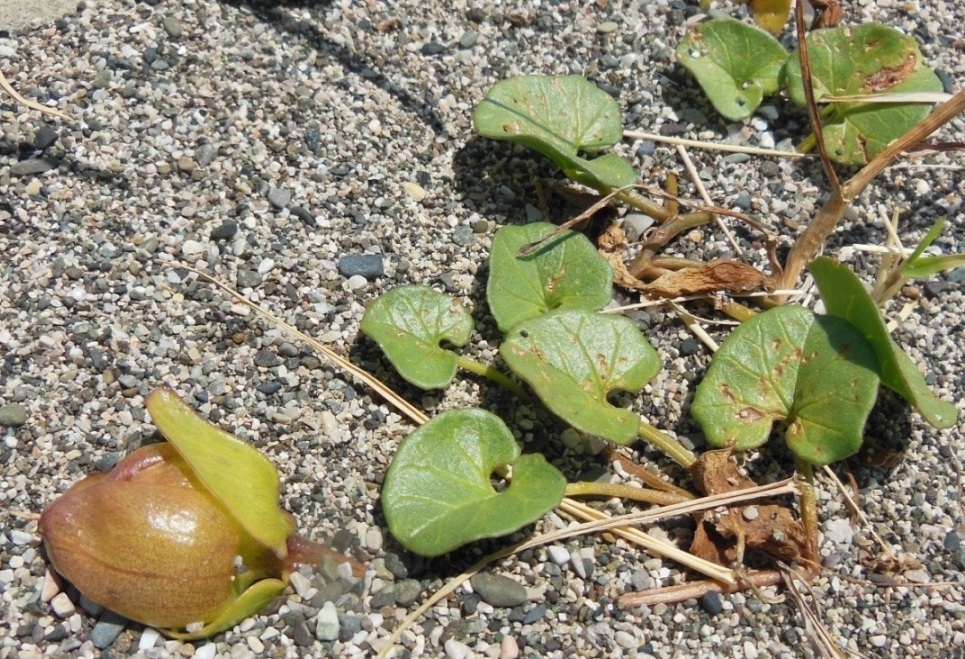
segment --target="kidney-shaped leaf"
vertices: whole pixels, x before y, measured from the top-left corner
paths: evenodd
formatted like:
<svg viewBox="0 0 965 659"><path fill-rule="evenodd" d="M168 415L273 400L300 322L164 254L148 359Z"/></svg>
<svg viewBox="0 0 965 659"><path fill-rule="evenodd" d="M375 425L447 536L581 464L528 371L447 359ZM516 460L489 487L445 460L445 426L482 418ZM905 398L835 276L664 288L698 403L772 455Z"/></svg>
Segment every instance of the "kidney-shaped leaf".
<svg viewBox="0 0 965 659"><path fill-rule="evenodd" d="M154 390L147 396L146 405L153 421L161 433L175 448L201 482L227 509L250 536L271 549L279 558L287 555L287 538L295 528L292 518L280 508L278 502L280 487L278 474L271 462L256 449L197 415L170 387L163 386Z"/></svg>
<svg viewBox="0 0 965 659"><path fill-rule="evenodd" d="M884 321L876 305L856 275L845 266L826 257L819 257L809 267L818 287L828 313L847 321L855 327L873 347L877 356L882 383L902 396L918 409L922 415L929 423L938 428L949 428L957 422L957 409L954 404L941 400L931 392L923 376L911 359L889 335Z"/></svg>
<svg viewBox="0 0 965 659"><path fill-rule="evenodd" d="M442 388L448 385L454 376L458 365L458 355L439 346L443 339L459 347L469 340L473 326L472 318L468 311L455 300L428 287L412 285L396 288L375 299L367 309L360 324L361 330L378 343L400 375L408 381L423 389Z"/></svg>
<svg viewBox="0 0 965 659"><path fill-rule="evenodd" d="M733 19L715 19L696 26L679 44L676 51L678 61L694 75L716 110L726 118L737 121L745 119L753 114L765 96L777 92L780 87L782 71L789 54L778 41L762 30Z"/></svg>
<svg viewBox="0 0 965 659"><path fill-rule="evenodd" d="M738 327L722 344L695 395L691 411L713 447L732 445L740 451L760 446L767 440L774 421L786 423L785 439L793 453L810 464L819 466L848 457L860 448L864 424L877 396L878 380L875 352L855 328L839 318L818 315L802 307L785 305L755 316Z"/></svg>
<svg viewBox="0 0 965 659"><path fill-rule="evenodd" d="M638 392L660 369L659 357L632 320L624 317L574 310L555 312L521 323L513 328L500 348L500 354L512 370L532 387L549 409L578 430L622 444L631 443L638 435L639 417L630 410L615 407L608 402L607 395L616 390Z"/></svg>
<svg viewBox="0 0 965 659"><path fill-rule="evenodd" d="M505 535L531 523L559 504L563 496L566 479L539 454L520 455L520 450L511 433L499 417L480 409L463 409L444 412L416 430L402 442L387 473L382 491L383 507L390 531L407 549L426 556L438 555L478 539ZM497 492L491 481L495 470L508 465L512 467L511 481L505 490Z"/></svg>
<svg viewBox="0 0 965 659"><path fill-rule="evenodd" d="M492 313L501 331L505 332L521 321L537 317L557 308L599 309L612 299L612 268L584 235L570 231L563 232L545 241L534 252L519 257L519 249L540 239L557 228L550 223L532 223L524 226L506 226L497 231L493 241L491 257L491 270L487 286L487 299Z"/></svg>
<svg viewBox="0 0 965 659"><path fill-rule="evenodd" d="M815 97L865 95L883 93L937 92L942 90L941 81L926 65L915 39L889 26L876 23L866 23L861 25L818 30L808 33L807 40ZM889 144L920 122L930 112L930 106L922 103L834 103L823 123L823 132L829 153L834 160L849 165L861 165L873 158ZM794 101L803 105L805 101L799 57L794 56L788 61L787 74L790 93Z"/></svg>
<svg viewBox="0 0 965 659"><path fill-rule="evenodd" d="M608 154L595 160L588 160L580 156L580 152L595 152L607 149L622 139L622 127L619 106L615 100L587 79L577 75L567 76L528 75L506 79L493 86L474 111L473 120L477 132L484 137L515 142L543 154L559 166L569 178L602 191L629 186L637 181L636 173L630 164L614 154Z"/></svg>

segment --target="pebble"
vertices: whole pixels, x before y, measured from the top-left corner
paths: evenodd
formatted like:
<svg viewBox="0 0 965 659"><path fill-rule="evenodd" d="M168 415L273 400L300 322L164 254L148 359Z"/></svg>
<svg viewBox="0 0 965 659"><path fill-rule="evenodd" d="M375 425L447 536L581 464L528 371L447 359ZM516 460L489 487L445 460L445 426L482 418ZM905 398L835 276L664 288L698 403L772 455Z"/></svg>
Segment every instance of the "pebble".
<svg viewBox="0 0 965 659"><path fill-rule="evenodd" d="M837 545L849 545L853 542L854 531L849 519L843 518L834 518L825 522L823 528L825 539Z"/></svg>
<svg viewBox="0 0 965 659"><path fill-rule="evenodd" d="M716 591L709 591L700 598L699 603L702 609L711 616L715 616L721 613L723 606L723 601L721 595Z"/></svg>
<svg viewBox="0 0 965 659"><path fill-rule="evenodd" d="M503 639L500 645L500 650L499 659L517 659L520 655L519 647L515 637L508 635L503 638Z"/></svg>
<svg viewBox="0 0 965 659"><path fill-rule="evenodd" d="M282 188L272 188L268 193L267 198L269 203L275 208L280 210L288 206L292 198L292 194L290 190Z"/></svg>
<svg viewBox="0 0 965 659"><path fill-rule="evenodd" d="M407 607L414 603L422 593L422 586L420 582L414 579L404 579L396 584L394 589L395 601L399 606Z"/></svg>
<svg viewBox="0 0 965 659"><path fill-rule="evenodd" d="M59 166L59 161L52 158L32 158L14 163L10 168L10 174L13 176L26 176L40 174L55 169Z"/></svg>
<svg viewBox="0 0 965 659"><path fill-rule="evenodd" d="M118 637L127 625L127 620L109 611L105 611L93 628L91 632L91 640L97 649L103 650L109 647Z"/></svg>
<svg viewBox="0 0 965 659"><path fill-rule="evenodd" d="M238 230L238 226L237 222L227 221L210 231L210 238L213 240L222 241L229 240L237 234Z"/></svg>
<svg viewBox="0 0 965 659"><path fill-rule="evenodd" d="M28 415L26 407L19 403L9 403L0 407L0 426L9 427L18 427L23 425L27 422Z"/></svg>
<svg viewBox="0 0 965 659"><path fill-rule="evenodd" d="M384 265L383 256L379 254L366 254L362 255L347 255L342 257L339 261L337 266L340 274L345 277L350 278L354 276L359 276L369 279L376 279L384 275Z"/></svg>
<svg viewBox="0 0 965 659"><path fill-rule="evenodd" d="M324 642L337 640L339 636L339 623L337 611L335 605L331 602L326 602L322 607L316 617L315 635L317 639Z"/></svg>
<svg viewBox="0 0 965 659"><path fill-rule="evenodd" d="M165 31L169 36L174 38L181 37L183 33L183 29L179 21L175 18L171 16L167 16L162 19L162 25Z"/></svg>
<svg viewBox="0 0 965 659"><path fill-rule="evenodd" d="M218 154L218 145L210 143L206 143L199 146L196 150L195 155L195 159L198 165L204 167L208 166L214 161Z"/></svg>
<svg viewBox="0 0 965 659"><path fill-rule="evenodd" d="M619 24L615 22L611 21L606 21L598 24L597 31L601 34L608 34L614 32L619 29Z"/></svg>
<svg viewBox="0 0 965 659"><path fill-rule="evenodd" d="M465 659L470 656L470 649L468 645L451 638L444 643L444 652L447 659Z"/></svg>
<svg viewBox="0 0 965 659"><path fill-rule="evenodd" d="M205 248L203 244L194 240L187 240L182 244L181 252L186 258L196 257L205 251Z"/></svg>
<svg viewBox="0 0 965 659"><path fill-rule="evenodd" d="M944 537L943 542L943 549L950 552L957 551L962 545L961 536L954 530L949 530Z"/></svg>
<svg viewBox="0 0 965 659"><path fill-rule="evenodd" d="M33 145L35 149L42 151L54 145L59 137L58 131L50 125L44 124L36 132Z"/></svg>
<svg viewBox="0 0 965 659"><path fill-rule="evenodd" d="M526 588L516 581L508 577L485 572L474 575L469 581L474 591L479 594L483 601L495 607L514 607L522 604L528 600Z"/></svg>
<svg viewBox="0 0 965 659"><path fill-rule="evenodd" d="M66 618L74 614L76 610L72 601L66 593L61 592L53 598L50 602L51 607L55 614L62 618Z"/></svg>
<svg viewBox="0 0 965 659"><path fill-rule="evenodd" d="M565 547L558 545L551 545L547 547L547 554L549 559L555 564L561 566L566 565L570 559L570 552Z"/></svg>
<svg viewBox="0 0 965 659"><path fill-rule="evenodd" d="M466 30L461 36L459 40L459 46L463 49L468 49L473 47L477 42L479 37L478 33L472 30Z"/></svg>
<svg viewBox="0 0 965 659"><path fill-rule="evenodd" d="M645 232L652 227L654 223L654 219L646 215L635 213L629 213L623 219L623 229L629 242L636 242L642 239Z"/></svg>
<svg viewBox="0 0 965 659"><path fill-rule="evenodd" d="M402 187L408 197L417 202L423 201L426 197L428 193L424 188L416 183L407 181L402 183Z"/></svg>

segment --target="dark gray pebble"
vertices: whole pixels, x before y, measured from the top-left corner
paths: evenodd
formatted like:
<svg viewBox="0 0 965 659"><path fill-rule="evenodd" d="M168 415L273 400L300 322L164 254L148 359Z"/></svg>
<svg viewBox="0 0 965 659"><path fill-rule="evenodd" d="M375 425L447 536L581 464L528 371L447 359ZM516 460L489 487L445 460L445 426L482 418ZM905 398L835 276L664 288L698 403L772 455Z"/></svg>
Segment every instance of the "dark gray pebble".
<svg viewBox="0 0 965 659"><path fill-rule="evenodd" d="M238 271L237 278L237 286L241 288L254 288L261 284L263 278L255 271L242 269Z"/></svg>
<svg viewBox="0 0 965 659"><path fill-rule="evenodd" d="M320 608L327 601L336 602L346 591L346 587L344 583L339 580L335 580L324 584L318 588L318 590L311 600L312 607Z"/></svg>
<svg viewBox="0 0 965 659"><path fill-rule="evenodd" d="M171 16L166 16L162 21L162 26L169 36L176 38L182 36L183 32L182 26L177 19Z"/></svg>
<svg viewBox="0 0 965 659"><path fill-rule="evenodd" d="M209 237L213 240L228 240L234 237L238 231L238 224L235 222L227 221L212 230Z"/></svg>
<svg viewBox="0 0 965 659"><path fill-rule="evenodd" d="M442 53L446 50L445 46L436 42L430 42L421 47L421 52L423 55L432 56L437 55Z"/></svg>
<svg viewBox="0 0 965 659"><path fill-rule="evenodd" d="M10 168L10 174L13 176L26 176L38 174L57 168L59 164L58 160L51 158L34 158L14 163Z"/></svg>
<svg viewBox="0 0 965 659"><path fill-rule="evenodd" d="M943 541L943 548L948 551L953 552L957 551L961 546L962 543L961 538L955 530L951 530L947 532Z"/></svg>
<svg viewBox="0 0 965 659"><path fill-rule="evenodd" d="M12 427L16 427L24 425L27 419L27 411L25 407L18 403L11 403L0 407L0 426Z"/></svg>
<svg viewBox="0 0 965 659"><path fill-rule="evenodd" d="M376 254L368 254L364 255L347 255L341 258L338 263L338 271L346 278L359 275L371 280L380 277L384 276L384 264L382 255Z"/></svg>
<svg viewBox="0 0 965 659"><path fill-rule="evenodd" d="M59 135L56 129L48 125L42 125L37 131L34 137L34 148L41 151L46 149L54 144L57 140Z"/></svg>
<svg viewBox="0 0 965 659"><path fill-rule="evenodd" d="M256 388L260 393L267 395L272 395L278 392L282 387L282 383L275 381L260 383Z"/></svg>
<svg viewBox="0 0 965 659"><path fill-rule="evenodd" d="M414 579L404 579L395 585L395 601L399 606L407 607L415 602L421 593L422 589L421 583Z"/></svg>
<svg viewBox="0 0 965 659"><path fill-rule="evenodd" d="M281 362L280 358L273 351L268 348L262 348L256 355L254 359L255 364L260 367L270 368L271 367L278 366Z"/></svg>
<svg viewBox="0 0 965 659"><path fill-rule="evenodd" d="M384 561L386 569L387 569L392 573L395 578L399 580L407 578L409 572L407 567L401 560L397 554L390 552L386 554Z"/></svg>
<svg viewBox="0 0 965 659"><path fill-rule="evenodd" d="M476 575L471 578L470 582L474 590L487 603L495 607L515 607L527 601L527 595L525 587L513 579L503 576L484 572Z"/></svg>
<svg viewBox="0 0 965 659"><path fill-rule="evenodd" d="M541 603L536 606L526 613L522 621L524 625L528 624L532 624L542 619L545 615L547 611L547 605Z"/></svg>
<svg viewBox="0 0 965 659"><path fill-rule="evenodd" d="M377 610L389 606L394 605L396 601L395 590L393 587L389 586L371 596L370 605L371 610Z"/></svg>
<svg viewBox="0 0 965 659"><path fill-rule="evenodd" d="M342 642L347 642L359 632L361 631L363 622L361 617L356 615L344 615L340 617L340 630L339 637Z"/></svg>
<svg viewBox="0 0 965 659"><path fill-rule="evenodd" d="M289 633L297 646L302 647L311 647L315 640L314 634L308 629L305 619L295 619L289 621L290 628Z"/></svg>
<svg viewBox="0 0 965 659"><path fill-rule="evenodd" d="M315 226L315 219L311 212L306 208L302 206L298 206L291 209L290 213L296 217L304 223L310 226Z"/></svg>
<svg viewBox="0 0 965 659"><path fill-rule="evenodd" d="M709 591L700 598L699 603L702 609L710 615L715 616L721 613L723 601L719 593L715 591Z"/></svg>
<svg viewBox="0 0 965 659"><path fill-rule="evenodd" d="M105 649L111 645L124 629L128 621L124 618L110 611L105 611L98 622L96 623L91 632L91 640L96 648L101 650Z"/></svg>
<svg viewBox="0 0 965 659"><path fill-rule="evenodd" d="M696 354L699 350L700 347L698 342L693 337L689 337L681 343L679 350L681 356L688 356Z"/></svg>

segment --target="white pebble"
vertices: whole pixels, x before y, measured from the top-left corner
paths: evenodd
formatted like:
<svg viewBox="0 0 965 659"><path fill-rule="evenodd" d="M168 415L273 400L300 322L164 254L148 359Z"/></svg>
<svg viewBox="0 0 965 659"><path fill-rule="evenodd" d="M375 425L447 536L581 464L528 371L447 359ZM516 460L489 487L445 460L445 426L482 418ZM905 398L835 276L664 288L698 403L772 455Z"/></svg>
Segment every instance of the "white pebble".
<svg viewBox="0 0 965 659"><path fill-rule="evenodd" d="M332 641L338 639L339 625L337 611L334 604L330 601L325 603L319 612L316 617L316 626L315 633L317 638L321 641Z"/></svg>
<svg viewBox="0 0 965 659"><path fill-rule="evenodd" d="M347 281L347 285L349 289L353 291L362 289L368 285L368 281L364 276L360 275L352 275Z"/></svg>
<svg viewBox="0 0 965 659"><path fill-rule="evenodd" d="M454 639L450 639L445 642L444 648L447 659L464 659L469 656L470 649L467 645Z"/></svg>
<svg viewBox="0 0 965 659"><path fill-rule="evenodd" d="M46 572L43 583L41 593L41 601L45 602L50 602L60 591L61 587L57 576L48 569Z"/></svg>
<svg viewBox="0 0 965 659"><path fill-rule="evenodd" d="M257 268L257 272L261 275L265 275L273 269L275 265L275 261L270 258L264 258L259 264Z"/></svg>
<svg viewBox="0 0 965 659"><path fill-rule="evenodd" d="M160 637L160 633L156 630L152 628L146 628L143 632L139 641L138 646L138 651L146 651L154 647Z"/></svg>
<svg viewBox="0 0 965 659"><path fill-rule="evenodd" d="M254 653L259 654L263 653L265 649L265 646L259 638L255 636L248 636L247 639L247 643L249 647Z"/></svg>
<svg viewBox="0 0 965 659"><path fill-rule="evenodd" d="M184 242L181 250L183 255L187 257L199 255L204 251L204 246L200 242L192 240L188 240Z"/></svg>
<svg viewBox="0 0 965 659"><path fill-rule="evenodd" d="M566 548L559 545L552 545L547 548L547 553L549 558L554 564L562 566L566 564L570 559L570 553Z"/></svg>
<svg viewBox="0 0 965 659"><path fill-rule="evenodd" d="M197 648L193 656L194 659L214 659L217 653L217 646L214 642L209 642Z"/></svg>
<svg viewBox="0 0 965 659"><path fill-rule="evenodd" d="M299 572L293 572L290 577L291 584L298 595L304 600L310 599L317 591L313 586L311 580Z"/></svg>
<svg viewBox="0 0 965 659"><path fill-rule="evenodd" d="M66 618L75 613L75 606L66 593L62 592L55 596L50 603L55 614L62 618Z"/></svg>
<svg viewBox="0 0 965 659"><path fill-rule="evenodd" d="M373 527L368 530L365 537L365 543L367 548L373 551L379 551L383 545L383 536L380 529Z"/></svg>

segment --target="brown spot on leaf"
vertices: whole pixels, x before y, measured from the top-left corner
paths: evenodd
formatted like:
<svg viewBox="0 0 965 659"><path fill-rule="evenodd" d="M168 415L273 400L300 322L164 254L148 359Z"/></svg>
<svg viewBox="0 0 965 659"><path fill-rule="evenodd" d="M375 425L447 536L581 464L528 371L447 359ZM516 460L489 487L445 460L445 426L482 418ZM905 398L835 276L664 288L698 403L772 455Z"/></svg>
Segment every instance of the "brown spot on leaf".
<svg viewBox="0 0 965 659"><path fill-rule="evenodd" d="M764 413L757 409L752 407L745 407L736 414L738 418L749 423L755 423L765 417Z"/></svg>
<svg viewBox="0 0 965 659"><path fill-rule="evenodd" d="M909 54L901 65L891 68L883 68L872 75L865 79L862 89L863 93L879 93L887 90L902 82L914 73L917 67L917 62L914 54ZM872 43L868 43L869 49L872 49Z"/></svg>

